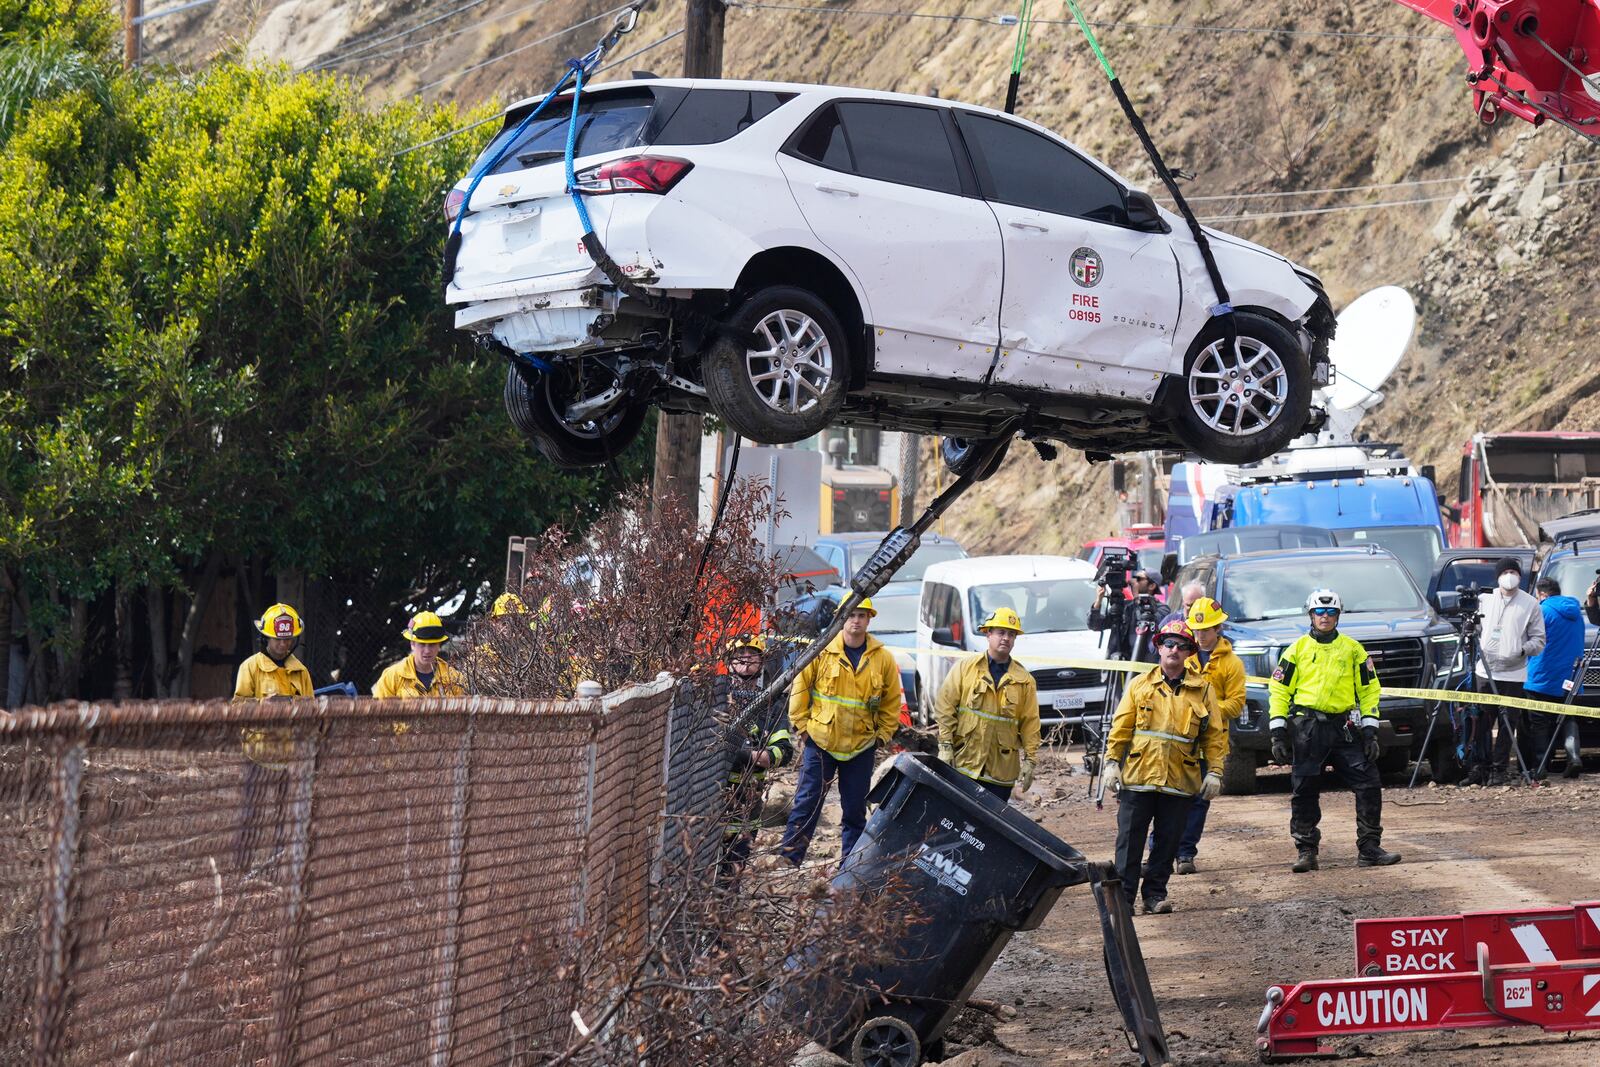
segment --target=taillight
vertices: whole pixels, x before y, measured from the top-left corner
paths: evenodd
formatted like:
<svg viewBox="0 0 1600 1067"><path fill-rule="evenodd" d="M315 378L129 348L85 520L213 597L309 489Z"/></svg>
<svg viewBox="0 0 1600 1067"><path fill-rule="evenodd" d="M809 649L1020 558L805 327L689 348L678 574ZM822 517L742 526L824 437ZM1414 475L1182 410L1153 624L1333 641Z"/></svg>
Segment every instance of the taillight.
<svg viewBox="0 0 1600 1067"><path fill-rule="evenodd" d="M446 222L453 222L462 209L465 201L465 191L460 189L451 189L446 196L443 209Z"/></svg>
<svg viewBox="0 0 1600 1067"><path fill-rule="evenodd" d="M877 492L879 501L889 501L891 494L889 490L881 490Z"/></svg>
<svg viewBox="0 0 1600 1067"><path fill-rule="evenodd" d="M636 156L611 161L576 174L575 179L578 190L592 195L635 192L665 194L692 169L693 164L685 160L652 156Z"/></svg>

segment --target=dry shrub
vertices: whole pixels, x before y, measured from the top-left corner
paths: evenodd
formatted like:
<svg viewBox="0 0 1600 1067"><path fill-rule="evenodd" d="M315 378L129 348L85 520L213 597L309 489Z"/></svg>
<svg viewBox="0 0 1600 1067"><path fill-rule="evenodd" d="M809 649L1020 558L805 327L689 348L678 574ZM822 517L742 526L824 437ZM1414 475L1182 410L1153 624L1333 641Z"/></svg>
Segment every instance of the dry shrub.
<svg viewBox="0 0 1600 1067"><path fill-rule="evenodd" d="M646 490L633 490L579 540L558 526L546 531L536 550L531 550L519 595L530 613L482 619L472 627L463 663L474 693L509 697L570 697L576 681L595 680L607 691L654 678L662 670L681 677L716 660L724 643L736 636L758 629L779 585L779 569L755 535L771 518L773 503L767 487L742 481L729 494L710 551L696 517L677 496L652 508Z"/></svg>
<svg viewBox="0 0 1600 1067"><path fill-rule="evenodd" d="M549 977L573 981L589 992L577 1014L592 1035L576 1035L565 1050L535 1050L525 1062L532 1064L630 1065L656 1067L703 1067L708 1064L786 1064L807 1040L807 1013L826 1024L845 1016L877 988L859 975L892 956L893 947L918 911L900 870L888 870L860 889L832 889L814 870L798 871L784 865L770 871L748 871L734 884L718 880L712 870L676 870L663 878L652 912L657 917L647 947L635 957L621 960L579 946L572 960Z"/></svg>

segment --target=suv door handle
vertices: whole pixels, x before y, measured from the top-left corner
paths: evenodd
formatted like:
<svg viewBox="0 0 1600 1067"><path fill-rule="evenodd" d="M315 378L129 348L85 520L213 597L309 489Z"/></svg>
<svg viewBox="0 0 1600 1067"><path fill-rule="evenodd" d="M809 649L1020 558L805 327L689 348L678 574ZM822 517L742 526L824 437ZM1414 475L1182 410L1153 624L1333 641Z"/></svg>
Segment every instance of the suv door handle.
<svg viewBox="0 0 1600 1067"><path fill-rule="evenodd" d="M813 186L818 190L827 193L839 194L850 197L855 197L859 195L857 191L848 187L828 183L824 181L819 181Z"/></svg>
<svg viewBox="0 0 1600 1067"><path fill-rule="evenodd" d="M1010 220L1007 225L1020 230L1030 230L1045 233L1049 232L1048 227L1037 223L1021 220Z"/></svg>

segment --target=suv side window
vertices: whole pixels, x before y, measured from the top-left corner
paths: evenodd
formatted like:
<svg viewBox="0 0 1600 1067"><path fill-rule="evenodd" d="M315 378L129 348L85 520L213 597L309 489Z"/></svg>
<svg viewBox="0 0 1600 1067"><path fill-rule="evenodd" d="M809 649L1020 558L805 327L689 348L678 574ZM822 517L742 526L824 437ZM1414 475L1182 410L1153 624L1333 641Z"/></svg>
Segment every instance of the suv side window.
<svg viewBox="0 0 1600 1067"><path fill-rule="evenodd" d="M796 94L791 93L697 88L690 91L652 142L655 146L712 144L728 140L763 118Z"/></svg>
<svg viewBox="0 0 1600 1067"><path fill-rule="evenodd" d="M793 153L820 165L865 177L934 191L960 195L961 181L955 156L939 110L918 105L844 100L821 109L793 143Z"/></svg>
<svg viewBox="0 0 1600 1067"><path fill-rule="evenodd" d="M950 626L959 620L959 597L955 587L944 584L927 583L922 603L923 622L932 629Z"/></svg>
<svg viewBox="0 0 1600 1067"><path fill-rule="evenodd" d="M1119 225L1128 225L1123 189L1112 178L1065 146L1024 127L989 116L958 110L958 124L975 158L981 191L987 199L1020 207Z"/></svg>

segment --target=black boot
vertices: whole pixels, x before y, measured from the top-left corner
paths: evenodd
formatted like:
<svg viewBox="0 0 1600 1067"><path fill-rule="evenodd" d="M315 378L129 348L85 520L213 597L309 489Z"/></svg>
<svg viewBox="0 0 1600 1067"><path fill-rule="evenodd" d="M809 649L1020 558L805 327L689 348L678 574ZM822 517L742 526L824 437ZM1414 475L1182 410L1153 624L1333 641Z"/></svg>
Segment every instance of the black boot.
<svg viewBox="0 0 1600 1067"><path fill-rule="evenodd" d="M1317 870L1319 866L1317 849L1301 847L1298 853L1298 857L1292 868L1293 873L1305 873Z"/></svg>
<svg viewBox="0 0 1600 1067"><path fill-rule="evenodd" d="M1402 858L1401 854L1385 851L1379 843L1361 846L1359 850L1358 866L1363 867L1386 866L1395 864L1400 862Z"/></svg>

